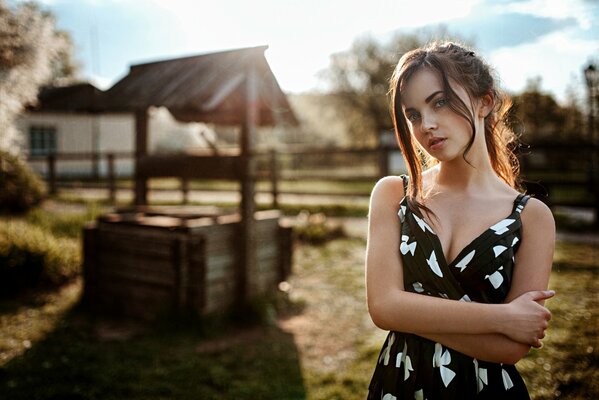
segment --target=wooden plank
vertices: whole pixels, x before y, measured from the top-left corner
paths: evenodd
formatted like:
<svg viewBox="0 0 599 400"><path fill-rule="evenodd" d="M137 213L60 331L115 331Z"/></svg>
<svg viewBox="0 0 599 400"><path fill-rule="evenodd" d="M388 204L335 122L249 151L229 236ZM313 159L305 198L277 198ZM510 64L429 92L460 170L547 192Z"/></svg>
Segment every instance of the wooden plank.
<svg viewBox="0 0 599 400"><path fill-rule="evenodd" d="M120 253L128 255L137 256L141 258L157 258L163 260L167 260L170 258L172 250L169 243L151 238L123 236L121 235L105 235L101 235L98 245L100 251L111 253Z"/></svg>
<svg viewBox="0 0 599 400"><path fill-rule="evenodd" d="M111 254L109 255L103 255L101 263L98 268L97 277L98 281L103 283L119 279L142 284L156 285L171 288L175 288L175 274L170 263L166 263L162 261L155 261L150 259L143 263L136 263L136 258L127 258L117 254Z"/></svg>
<svg viewBox="0 0 599 400"><path fill-rule="evenodd" d="M139 225L134 222L130 224L120 222L118 223L111 223L100 220L98 223L98 229L103 232L111 232L115 234L121 234L124 238L131 237L136 237L151 238L167 242L175 237L185 237L188 233L186 228L182 226L178 229L166 229L159 227L153 230L150 226Z"/></svg>
<svg viewBox="0 0 599 400"><path fill-rule="evenodd" d="M155 288L150 289L144 286L121 285L117 282L113 285L107 287L99 305L106 310L118 315L125 315L138 317L146 319L151 319L164 312L174 307L174 300L171 293L166 291L160 291Z"/></svg>
<svg viewBox="0 0 599 400"><path fill-rule="evenodd" d="M223 256L211 257L207 258L206 263L206 281L210 284L215 280L226 277L234 279L236 271L235 267L237 259L234 255L221 255Z"/></svg>
<svg viewBox="0 0 599 400"><path fill-rule="evenodd" d="M201 237L195 237L187 242L188 246L189 279L188 286L188 306L193 309L201 313L204 311L206 304L206 287L207 283L206 270L205 247L206 242L205 238L200 236Z"/></svg>
<svg viewBox="0 0 599 400"><path fill-rule="evenodd" d="M98 256L97 247L98 231L94 223L84 226L83 233L83 261L82 265L84 285L82 301L86 306L94 303L99 296L98 289L97 272L98 264L97 266Z"/></svg>
<svg viewBox="0 0 599 400"><path fill-rule="evenodd" d="M203 156L178 154L174 155L145 155L138 161L139 175L146 178L163 177L180 177L188 179L213 179L236 180L240 178L242 165L239 156Z"/></svg>
<svg viewBox="0 0 599 400"><path fill-rule="evenodd" d="M136 130L135 143L135 170L134 174L135 178L135 194L134 203L137 205L147 205L147 177L142 174L140 168L140 161L147 155L148 149L148 119L147 110L146 108L135 111L135 126Z"/></svg>

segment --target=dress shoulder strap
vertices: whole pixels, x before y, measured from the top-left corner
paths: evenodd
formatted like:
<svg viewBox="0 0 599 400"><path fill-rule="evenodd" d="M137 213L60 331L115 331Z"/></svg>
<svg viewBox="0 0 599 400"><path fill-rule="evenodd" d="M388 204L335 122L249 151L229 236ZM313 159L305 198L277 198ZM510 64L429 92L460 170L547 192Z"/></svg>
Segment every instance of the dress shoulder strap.
<svg viewBox="0 0 599 400"><path fill-rule="evenodd" d="M405 174L400 175L400 176L403 182L404 190L404 195L407 195L408 185L409 180L409 176L406 174Z"/></svg>
<svg viewBox="0 0 599 400"><path fill-rule="evenodd" d="M514 201L514 206L512 212L517 211L518 213L522 213L521 212L530 198L530 197L531 196L520 193Z"/></svg>

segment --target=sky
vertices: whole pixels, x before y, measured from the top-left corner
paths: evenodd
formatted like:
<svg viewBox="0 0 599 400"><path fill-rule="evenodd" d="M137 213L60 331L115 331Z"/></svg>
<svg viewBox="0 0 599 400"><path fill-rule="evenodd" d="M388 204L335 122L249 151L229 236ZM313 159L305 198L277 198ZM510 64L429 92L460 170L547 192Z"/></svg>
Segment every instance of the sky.
<svg viewBox="0 0 599 400"><path fill-rule="evenodd" d="M503 88L514 93L523 90L528 79L541 76L542 88L564 103L568 86L584 93L582 70L590 60L599 60L599 0L459 0L455 1L357 0L63 0L41 0L42 5L56 16L58 29L69 31L75 42L75 55L82 67L82 76L105 90L125 75L132 64L244 47L269 45L265 55L282 89L289 93L326 90L327 86L319 73L328 67L331 54L348 50L355 39L366 34L385 42L395 33L444 24L448 30L472 41L477 51L497 70ZM21 0L9 0L8 4L16 4Z"/></svg>

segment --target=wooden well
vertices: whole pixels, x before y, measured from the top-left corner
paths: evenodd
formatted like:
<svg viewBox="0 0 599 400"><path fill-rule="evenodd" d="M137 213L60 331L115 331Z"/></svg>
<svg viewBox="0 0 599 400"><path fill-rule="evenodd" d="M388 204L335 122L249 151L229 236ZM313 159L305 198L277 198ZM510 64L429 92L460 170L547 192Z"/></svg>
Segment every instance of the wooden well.
<svg viewBox="0 0 599 400"><path fill-rule="evenodd" d="M84 252L85 302L95 311L150 319L173 310L191 310L201 315L223 312L236 305L236 301L239 297L239 264L244 262L239 249L242 233L240 217L238 213L222 215L169 211L165 210L157 211L148 209L143 212L117 212L104 215L84 229ZM255 269L246 272L245 281L245 298L248 302L257 297L271 294L277 290L278 283L285 280L291 269L292 232L290 227L282 227L279 222L280 213L276 210L255 212L256 252Z"/></svg>
<svg viewBox="0 0 599 400"><path fill-rule="evenodd" d="M224 310L233 305L243 307L255 297L269 292L288 274L291 263L291 230L280 226L278 211L256 212L254 195L257 170L254 145L257 127L283 123L294 125L298 123L264 56L267 46L256 47L133 65L127 75L102 95L101 110L130 112L135 115L135 207L128 211L109 214L100 218L84 231L84 258L85 300L95 309L148 317L172 308L190 308L202 314ZM165 106L177 120L188 122L206 122L240 126L239 150L237 154L208 156L148 154L148 109L154 106ZM148 209L148 180L156 177L174 177L182 179L225 179L239 182L241 198L238 213L226 215L194 213L184 215L171 209L158 212Z"/></svg>

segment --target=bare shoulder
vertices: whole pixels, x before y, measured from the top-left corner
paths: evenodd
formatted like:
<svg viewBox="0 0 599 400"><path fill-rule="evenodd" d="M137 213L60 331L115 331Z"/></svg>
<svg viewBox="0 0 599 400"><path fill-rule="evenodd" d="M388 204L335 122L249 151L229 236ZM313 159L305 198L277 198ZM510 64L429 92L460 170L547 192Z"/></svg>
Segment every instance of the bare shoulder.
<svg viewBox="0 0 599 400"><path fill-rule="evenodd" d="M372 199L375 200L395 201L399 202L405 194L404 192L403 181L400 176L387 176L378 180L374 186L371 195Z"/></svg>
<svg viewBox="0 0 599 400"><path fill-rule="evenodd" d="M399 210L399 204L404 196L403 179L399 176L388 176L378 180L372 191L370 200L369 215L371 217L378 215L383 219L388 218L389 213L396 212Z"/></svg>
<svg viewBox="0 0 599 400"><path fill-rule="evenodd" d="M531 197L528 201L521 214L523 232L540 234L544 236L555 236L555 221L552 212L548 206L537 198Z"/></svg>

